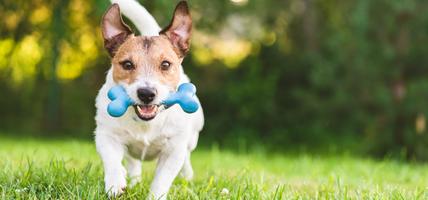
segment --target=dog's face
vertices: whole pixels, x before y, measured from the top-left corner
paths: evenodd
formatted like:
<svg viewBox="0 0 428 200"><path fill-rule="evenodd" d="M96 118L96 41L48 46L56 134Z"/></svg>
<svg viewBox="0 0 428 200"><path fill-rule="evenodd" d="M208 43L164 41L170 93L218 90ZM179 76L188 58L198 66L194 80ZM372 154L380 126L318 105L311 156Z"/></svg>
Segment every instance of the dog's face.
<svg viewBox="0 0 428 200"><path fill-rule="evenodd" d="M113 78L115 82L121 84L126 90L128 94L137 104L133 106L138 117L143 120L151 120L157 115L158 107L162 100L166 98L169 93L175 91L178 86L180 79L181 70L180 66L185 55L189 49L192 22L188 8L187 3L183 1L176 6L173 18L169 26L162 30L159 36L134 36L130 28L122 21L118 4L113 4L104 15L102 21L102 31L104 39L104 45L112 59L113 73Z"/></svg>

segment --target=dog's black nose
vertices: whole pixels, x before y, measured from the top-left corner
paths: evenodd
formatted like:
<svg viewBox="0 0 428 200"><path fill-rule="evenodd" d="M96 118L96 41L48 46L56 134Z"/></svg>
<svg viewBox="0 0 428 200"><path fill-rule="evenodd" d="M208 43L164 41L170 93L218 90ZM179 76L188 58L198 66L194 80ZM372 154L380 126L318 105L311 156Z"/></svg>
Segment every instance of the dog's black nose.
<svg viewBox="0 0 428 200"><path fill-rule="evenodd" d="M137 95L140 100L146 104L148 104L153 101L156 95L156 90L152 88L150 88L144 87L146 88L141 88L137 90Z"/></svg>

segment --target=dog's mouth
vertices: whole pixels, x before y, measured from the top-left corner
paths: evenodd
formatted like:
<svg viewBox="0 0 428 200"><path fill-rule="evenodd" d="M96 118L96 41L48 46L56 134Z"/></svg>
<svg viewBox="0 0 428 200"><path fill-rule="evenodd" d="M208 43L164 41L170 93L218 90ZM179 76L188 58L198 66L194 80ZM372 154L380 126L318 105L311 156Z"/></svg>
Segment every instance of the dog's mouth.
<svg viewBox="0 0 428 200"><path fill-rule="evenodd" d="M138 117L143 120L148 121L154 118L155 118L156 114L157 114L158 106L156 105L150 104L152 105L135 105L133 106Z"/></svg>

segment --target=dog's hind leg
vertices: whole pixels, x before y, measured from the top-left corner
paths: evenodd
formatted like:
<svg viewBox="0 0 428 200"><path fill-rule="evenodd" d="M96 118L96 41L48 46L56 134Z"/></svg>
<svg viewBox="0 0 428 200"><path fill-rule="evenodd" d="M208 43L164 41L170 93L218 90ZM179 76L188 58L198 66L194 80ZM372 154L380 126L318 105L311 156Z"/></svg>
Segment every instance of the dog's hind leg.
<svg viewBox="0 0 428 200"><path fill-rule="evenodd" d="M192 179L193 177L193 171L191 163L190 156L191 152L189 152L188 155L187 155L182 168L180 172L181 177L188 181Z"/></svg>
<svg viewBox="0 0 428 200"><path fill-rule="evenodd" d="M132 187L139 183L141 181L141 177L142 165L141 160L134 158L129 155L125 156L125 157L127 164L128 177L130 180L130 187Z"/></svg>

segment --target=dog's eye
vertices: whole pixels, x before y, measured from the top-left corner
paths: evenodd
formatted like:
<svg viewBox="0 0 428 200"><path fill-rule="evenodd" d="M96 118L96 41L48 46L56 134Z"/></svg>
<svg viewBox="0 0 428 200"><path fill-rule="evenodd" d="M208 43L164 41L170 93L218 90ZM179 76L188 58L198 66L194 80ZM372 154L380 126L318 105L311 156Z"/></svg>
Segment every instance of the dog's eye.
<svg viewBox="0 0 428 200"><path fill-rule="evenodd" d="M123 69L127 70L131 70L135 69L135 68L134 64L130 61L128 60L126 60L119 63L121 64Z"/></svg>
<svg viewBox="0 0 428 200"><path fill-rule="evenodd" d="M164 70L168 70L170 68L171 64L171 63L167 61L163 61L161 64L161 69Z"/></svg>

